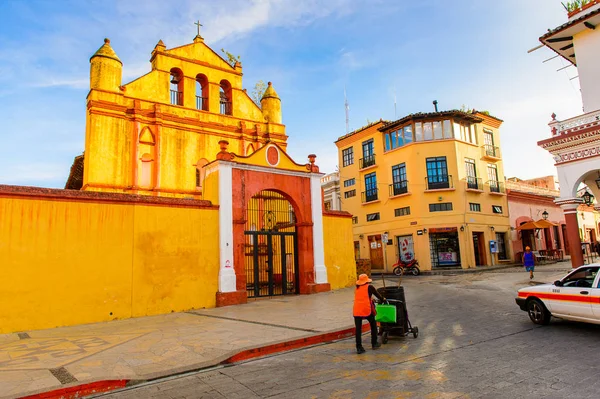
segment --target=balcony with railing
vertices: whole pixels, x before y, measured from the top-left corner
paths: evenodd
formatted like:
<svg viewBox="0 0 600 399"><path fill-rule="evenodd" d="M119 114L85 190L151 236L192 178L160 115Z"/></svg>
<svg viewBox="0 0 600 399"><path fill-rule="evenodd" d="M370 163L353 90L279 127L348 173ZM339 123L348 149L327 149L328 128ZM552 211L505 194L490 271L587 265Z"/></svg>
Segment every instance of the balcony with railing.
<svg viewBox="0 0 600 399"><path fill-rule="evenodd" d="M565 134L578 131L590 127L600 125L600 110L596 110L591 112L561 121L555 119L556 115L553 115L553 121L549 124L552 133L552 137L556 137Z"/></svg>
<svg viewBox="0 0 600 399"><path fill-rule="evenodd" d="M483 179L472 176L467 176L466 179L466 186L467 190L479 191L483 192L483 185L482 180Z"/></svg>
<svg viewBox="0 0 600 399"><path fill-rule="evenodd" d="M228 100L221 99L220 102L220 113L226 115L232 115L232 105L231 101L226 101Z"/></svg>
<svg viewBox="0 0 600 399"><path fill-rule="evenodd" d="M200 96L196 96L196 109L201 110L207 111L208 109L208 99L205 97Z"/></svg>
<svg viewBox="0 0 600 399"><path fill-rule="evenodd" d="M486 144L482 146L482 157L487 159L496 160L501 158L500 149L499 147L487 144Z"/></svg>
<svg viewBox="0 0 600 399"><path fill-rule="evenodd" d="M409 193L408 192L408 181L404 180L406 181L399 181L389 185L389 196L392 197L401 195Z"/></svg>
<svg viewBox="0 0 600 399"><path fill-rule="evenodd" d="M505 190L504 183L496 181L488 181L488 184L490 189L490 193L492 194L496 194L500 195L505 194Z"/></svg>
<svg viewBox="0 0 600 399"><path fill-rule="evenodd" d="M443 190L454 189L452 177L451 175L442 175L438 176L429 176L425 178L427 190Z"/></svg>
<svg viewBox="0 0 600 399"><path fill-rule="evenodd" d="M367 203L375 201L379 200L378 199L378 189L371 189L373 190L369 190L362 192L361 193L361 197L362 203Z"/></svg>
<svg viewBox="0 0 600 399"><path fill-rule="evenodd" d="M174 90L170 90L170 103L173 105L177 105L182 106L183 104L183 92L181 91Z"/></svg>
<svg viewBox="0 0 600 399"><path fill-rule="evenodd" d="M373 154L359 159L359 167L360 169L364 169L375 165L375 154Z"/></svg>

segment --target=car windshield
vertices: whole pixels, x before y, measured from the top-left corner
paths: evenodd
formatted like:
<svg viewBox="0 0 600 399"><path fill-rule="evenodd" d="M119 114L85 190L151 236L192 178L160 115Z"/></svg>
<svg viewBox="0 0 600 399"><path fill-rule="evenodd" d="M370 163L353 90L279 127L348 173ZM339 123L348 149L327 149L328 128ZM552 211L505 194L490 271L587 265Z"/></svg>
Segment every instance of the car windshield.
<svg viewBox="0 0 600 399"><path fill-rule="evenodd" d="M584 287L591 288L598 272L598 267L581 268L565 277L562 281L562 287Z"/></svg>

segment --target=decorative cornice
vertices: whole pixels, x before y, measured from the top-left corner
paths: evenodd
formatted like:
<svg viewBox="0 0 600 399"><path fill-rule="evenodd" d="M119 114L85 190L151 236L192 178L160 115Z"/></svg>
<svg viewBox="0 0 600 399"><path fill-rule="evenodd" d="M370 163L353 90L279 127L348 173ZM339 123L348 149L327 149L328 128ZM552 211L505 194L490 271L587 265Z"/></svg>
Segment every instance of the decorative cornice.
<svg viewBox="0 0 600 399"><path fill-rule="evenodd" d="M597 140L600 136L600 129L596 126L592 126L593 130L579 131L559 136L537 142L538 146L551 152L559 150L563 148L568 148L576 145L580 145L584 143Z"/></svg>
<svg viewBox="0 0 600 399"><path fill-rule="evenodd" d="M582 149L561 154L557 154L554 158L556 162L556 165L558 165L574 161L595 157L600 156L600 145L595 147Z"/></svg>

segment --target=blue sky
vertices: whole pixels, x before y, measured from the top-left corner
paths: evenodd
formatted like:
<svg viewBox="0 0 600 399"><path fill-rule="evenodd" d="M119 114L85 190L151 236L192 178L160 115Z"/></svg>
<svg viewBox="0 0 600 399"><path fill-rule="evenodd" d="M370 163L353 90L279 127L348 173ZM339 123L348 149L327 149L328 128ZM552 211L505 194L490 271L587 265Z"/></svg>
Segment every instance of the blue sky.
<svg viewBox="0 0 600 399"><path fill-rule="evenodd" d="M556 173L551 156L535 143L550 136L548 125L552 111L562 120L581 113L581 101L575 67L557 72L566 63L559 58L541 63L555 54L546 49L527 54L544 32L567 21L566 13L558 0L497 1L453 0L300 0L132 0L44 1L4 0L0 2L0 176L0 183L63 188L73 159L84 149L86 95L89 88L89 59L107 36L124 65L123 84L150 70L149 55L160 38L170 48L191 42L196 32L195 19L203 22L202 34L208 44L216 50L223 48L242 57L245 87L251 90L257 80L272 81L282 100L283 119L289 136L289 153L300 163L313 151L323 172L335 171L338 156L334 141L345 132L344 85L350 105L350 130L381 118L394 120L394 90L397 98L397 118L410 113L433 111L432 100L437 99L439 109L472 108L487 110L505 121L500 133L507 177L529 178Z"/></svg>

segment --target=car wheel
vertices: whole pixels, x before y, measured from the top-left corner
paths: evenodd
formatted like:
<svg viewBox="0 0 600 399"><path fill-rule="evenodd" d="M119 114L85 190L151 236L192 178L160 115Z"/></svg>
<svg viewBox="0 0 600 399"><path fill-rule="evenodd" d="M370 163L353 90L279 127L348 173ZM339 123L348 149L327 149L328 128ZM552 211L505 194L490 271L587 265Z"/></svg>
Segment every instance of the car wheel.
<svg viewBox="0 0 600 399"><path fill-rule="evenodd" d="M527 304L528 315L533 323L540 325L545 325L549 324L551 316L550 312L546 309L542 302L537 299L531 299Z"/></svg>

